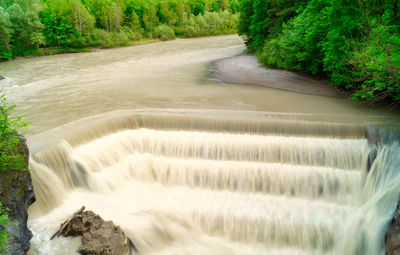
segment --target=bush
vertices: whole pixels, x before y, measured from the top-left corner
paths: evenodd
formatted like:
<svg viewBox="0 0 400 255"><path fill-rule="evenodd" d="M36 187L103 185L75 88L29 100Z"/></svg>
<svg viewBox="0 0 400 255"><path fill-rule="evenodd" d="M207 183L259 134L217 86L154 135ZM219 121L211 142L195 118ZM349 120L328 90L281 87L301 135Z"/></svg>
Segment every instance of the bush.
<svg viewBox="0 0 400 255"><path fill-rule="evenodd" d="M128 40L129 41L134 41L139 40L143 38L143 34L144 30L142 29L134 30L126 26L123 26L120 31L120 33L124 34L124 35Z"/></svg>
<svg viewBox="0 0 400 255"><path fill-rule="evenodd" d="M316 15L317 12L326 8L322 1L316 6L310 6L303 12L294 18L286 24L283 25L282 32L275 38L266 41L262 49L257 52L261 62L270 67L275 67L295 71L300 71L312 74L319 74L323 72L322 67L323 57L323 46L328 32L326 16L322 15Z"/></svg>
<svg viewBox="0 0 400 255"><path fill-rule="evenodd" d="M89 46L88 38L83 36L79 36L73 35L71 37L67 39L64 45L66 47L75 48L79 49L80 48L84 48Z"/></svg>
<svg viewBox="0 0 400 255"><path fill-rule="evenodd" d="M163 41L167 40L171 40L176 38L175 33L173 29L166 25L160 25L154 29L153 36L154 38L158 38Z"/></svg>
<svg viewBox="0 0 400 255"><path fill-rule="evenodd" d="M205 12L204 15L197 15L199 16L190 15L187 24L182 28L177 31L181 32L185 37L191 37L208 36L215 35L236 33L236 27L238 20L238 14L233 14L225 10L221 12Z"/></svg>
<svg viewBox="0 0 400 255"><path fill-rule="evenodd" d="M26 166L24 158L24 154L19 149L19 140L16 132L27 126L30 123L23 122L21 116L10 116L11 113L15 107L15 105L9 106L6 101L5 95L0 92L0 172L14 170L26 169Z"/></svg>
<svg viewBox="0 0 400 255"><path fill-rule="evenodd" d="M9 238L6 229L4 228L10 224L7 213L3 210L2 205L0 202L0 253L5 254L6 252L5 248L9 241Z"/></svg>
<svg viewBox="0 0 400 255"><path fill-rule="evenodd" d="M109 32L108 34L104 29L99 29L95 28L97 29L92 30L87 37L89 45L93 46L94 47L99 47L106 42L110 40Z"/></svg>
<svg viewBox="0 0 400 255"><path fill-rule="evenodd" d="M392 101L400 102L400 35L395 32L396 28L393 26L387 26L374 22L372 30L360 44L353 54L350 63L353 66L354 80L359 84L353 97L354 100L358 100L379 101L388 99Z"/></svg>
<svg viewBox="0 0 400 255"><path fill-rule="evenodd" d="M110 32L100 29L95 29L89 34L84 38L86 47L95 47L110 48L120 46L126 46L131 44L131 42L139 40L143 38L142 34L139 33L126 26L123 26L120 31L116 31Z"/></svg>

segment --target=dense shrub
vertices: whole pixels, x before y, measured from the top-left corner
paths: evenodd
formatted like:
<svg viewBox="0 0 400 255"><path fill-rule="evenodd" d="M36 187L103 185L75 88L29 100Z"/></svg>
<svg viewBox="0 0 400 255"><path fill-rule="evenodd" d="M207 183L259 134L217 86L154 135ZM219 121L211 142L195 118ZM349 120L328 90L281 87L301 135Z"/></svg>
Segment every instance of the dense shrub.
<svg viewBox="0 0 400 255"><path fill-rule="evenodd" d="M233 14L225 10L221 12L205 12L204 15L197 15L199 16L190 15L188 19L187 23L182 30L175 30L177 34L181 34L186 37L210 36L214 35L235 33L238 20L238 14Z"/></svg>
<svg viewBox="0 0 400 255"><path fill-rule="evenodd" d="M175 39L175 33L173 29L166 25L160 25L154 29L153 36L154 38L158 38L163 41L168 40Z"/></svg>
<svg viewBox="0 0 400 255"><path fill-rule="evenodd" d="M400 101L400 34L396 32L396 27L379 24L374 23L372 29L356 47L349 62L352 68L354 75L354 80L358 85L353 97L354 100L363 100L378 101L389 98L393 101Z"/></svg>
<svg viewBox="0 0 400 255"><path fill-rule="evenodd" d="M6 230L5 227L6 226L10 224L7 213L3 210L2 205L0 202L0 253L5 254L6 254L6 252L5 248L9 241L9 238Z"/></svg>
<svg viewBox="0 0 400 255"><path fill-rule="evenodd" d="M3 171L8 171L11 169L17 170L22 169L26 169L24 154L19 152L19 140L17 135L17 131L22 129L30 123L23 122L21 116L11 116L11 113L15 107L15 105L11 106L8 105L4 94L0 93L0 173Z"/></svg>

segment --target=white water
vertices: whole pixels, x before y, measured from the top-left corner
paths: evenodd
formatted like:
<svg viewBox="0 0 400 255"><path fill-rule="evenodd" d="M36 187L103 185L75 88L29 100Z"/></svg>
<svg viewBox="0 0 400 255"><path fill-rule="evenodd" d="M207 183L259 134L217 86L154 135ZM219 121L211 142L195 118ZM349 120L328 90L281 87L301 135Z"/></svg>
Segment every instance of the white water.
<svg viewBox="0 0 400 255"><path fill-rule="evenodd" d="M377 159L368 175L366 165L370 148L366 139L360 136L364 131L358 126L344 125L348 131L345 138L337 138L335 129L331 129L333 136L326 129L327 123L297 121L299 126L308 124L313 127L308 135L289 134L282 128L285 135L277 133L269 134L270 127L258 122L248 122L247 131L237 132L228 131L243 129L243 122L228 120L227 131L216 130L214 125L207 127L213 118L200 120L187 115L187 120L173 122L181 127L167 130L168 123L162 129L163 117L159 117L159 124L155 124L157 117L153 115L150 125L161 127L155 130L144 126L137 129L127 129L116 126L117 120L107 120L97 124L89 136L86 128L48 149L34 155L31 164L35 189L38 200L30 210L31 220L30 225L34 231L33 252L39 254L76 254L70 250L79 245L79 240L68 242L62 239L50 242L48 238L66 216L83 205L120 225L134 242L140 254L346 254L382 254L384 231L394 209L399 193L400 179L398 173L400 148L396 145L382 147ZM103 127L112 122L106 135ZM196 132L194 122L204 130ZM133 114L130 121L136 123L137 116ZM281 115L274 123L280 123Z"/></svg>
<svg viewBox="0 0 400 255"><path fill-rule="evenodd" d="M255 86L218 84L205 73L211 61L239 54L244 46L236 36L185 40L89 53L20 60L0 65L6 78L0 85L18 107L17 112L28 115L35 133L27 138L32 152L30 163L37 201L29 210L29 225L34 234L31 250L33 254L55 255L74 254L81 240L62 238L48 240L64 220L83 205L120 226L134 242L140 254L166 255L179 254L338 254L383 254L385 230L394 210L400 192L399 161L400 150L397 143L377 146L378 156L368 173L367 168L368 153L374 148L366 140L366 126L370 123L397 123L396 114L382 110L372 110L343 99L303 95Z"/></svg>

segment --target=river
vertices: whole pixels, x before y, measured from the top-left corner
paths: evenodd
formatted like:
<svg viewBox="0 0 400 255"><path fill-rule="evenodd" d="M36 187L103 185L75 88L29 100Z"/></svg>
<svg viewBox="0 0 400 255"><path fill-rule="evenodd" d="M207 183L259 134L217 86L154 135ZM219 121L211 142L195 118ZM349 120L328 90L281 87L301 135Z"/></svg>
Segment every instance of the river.
<svg viewBox="0 0 400 255"><path fill-rule="evenodd" d="M397 145L378 149L378 156L369 172L366 163L372 147L366 139L366 128L371 125L398 125L398 113L384 108L373 108L341 98L301 94L249 84L224 84L209 72L209 66L215 61L241 54L245 48L241 37L231 35L193 39L186 39L84 53L20 59L0 64L5 80L0 81L0 85L11 103L17 104L16 113L25 115L32 123L27 137L31 153L30 165L37 201L29 210L29 225L34 234L31 250L34 254L75 254L80 239L60 238L49 242L49 237L66 218L83 205L120 226L134 242L141 254L379 254L383 252L382 242L385 230L395 206L400 180L395 169L400 165L398 158L387 160L400 151Z"/></svg>

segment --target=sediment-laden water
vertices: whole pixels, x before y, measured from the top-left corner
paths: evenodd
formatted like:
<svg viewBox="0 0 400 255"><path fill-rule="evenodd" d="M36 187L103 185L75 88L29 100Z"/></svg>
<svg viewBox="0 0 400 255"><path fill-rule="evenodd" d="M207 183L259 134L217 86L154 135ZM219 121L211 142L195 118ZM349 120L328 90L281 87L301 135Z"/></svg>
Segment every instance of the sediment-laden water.
<svg viewBox="0 0 400 255"><path fill-rule="evenodd" d="M367 134L372 126L385 124L398 125L397 114L384 109L373 110L342 98L331 98L299 94L250 85L232 85L219 83L207 72L210 62L238 54L243 50L242 40L233 36L189 40L184 40L88 53L19 60L1 65L7 80L0 82L12 102L17 103L17 112L26 114L31 121L34 133L28 136L32 153L30 163L37 201L30 209L29 225L34 234L31 251L35 254L75 254L80 240L61 238L49 242L51 235L63 220L83 205L120 226L134 242L141 254L384 254L384 234L398 200L400 187L400 149L398 143L376 144L367 141ZM378 154L372 165L367 164L373 154Z"/></svg>

